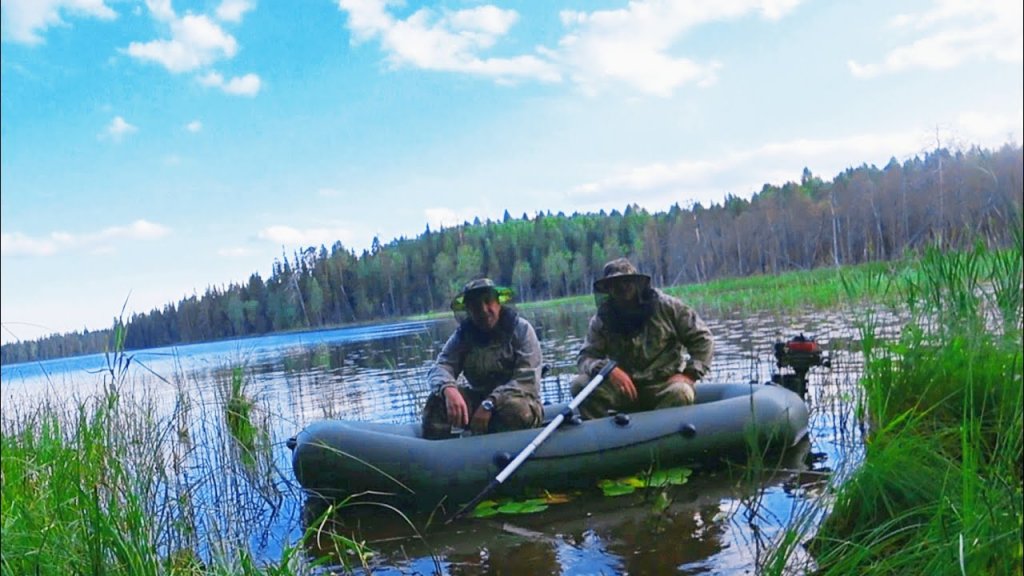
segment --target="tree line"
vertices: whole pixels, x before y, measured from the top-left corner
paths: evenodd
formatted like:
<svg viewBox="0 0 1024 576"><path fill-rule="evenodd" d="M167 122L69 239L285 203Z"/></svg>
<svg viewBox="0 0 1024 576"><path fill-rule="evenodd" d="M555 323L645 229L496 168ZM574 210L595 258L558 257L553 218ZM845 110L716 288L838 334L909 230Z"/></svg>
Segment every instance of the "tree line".
<svg viewBox="0 0 1024 576"><path fill-rule="evenodd" d="M866 165L847 169L826 182L805 168L799 182L764 186L748 200L728 194L722 203L674 205L667 211L651 213L633 204L609 213L539 213L514 217L506 211L501 221L474 221L384 243L377 238L361 255L337 242L330 247L308 247L275 261L268 279L254 272L245 283L207 288L205 292L125 319L126 348L137 349L342 325L442 310L466 280L483 275L514 288L520 302L589 293L606 260L626 255L659 286L703 282L714 279L900 258L929 245L958 250L980 240L992 247L1006 246L1021 227L1024 158L1020 145L1008 144L995 151L973 147L965 151L940 148L900 163L894 158L883 168ZM68 333L2 345L0 360L5 364L100 352L108 347L112 329Z"/></svg>

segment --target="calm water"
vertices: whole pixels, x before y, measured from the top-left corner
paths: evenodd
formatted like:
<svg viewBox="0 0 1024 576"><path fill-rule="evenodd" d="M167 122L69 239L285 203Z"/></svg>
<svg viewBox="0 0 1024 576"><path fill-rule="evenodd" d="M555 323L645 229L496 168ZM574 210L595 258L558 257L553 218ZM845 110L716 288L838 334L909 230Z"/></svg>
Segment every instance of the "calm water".
<svg viewBox="0 0 1024 576"><path fill-rule="evenodd" d="M420 537L391 513L348 510L335 528L342 535L366 541L376 553L369 562L375 574L569 574L753 574L780 530L794 517L813 521L821 515L817 499L827 475L847 472L860 458L862 442L854 412L861 361L857 353L857 332L847 314L780 318L768 313L735 318L706 316L718 344L711 382L766 382L777 370L771 344L802 332L818 339L831 358L832 369L812 369L807 397L812 417L811 442L782 465L785 470L754 483L743 481L741 470L698 471L688 484L670 489L671 506L658 514L642 494L611 498L588 494L539 514L464 521L451 527L426 526L423 518L414 518ZM427 391L424 375L454 326L454 319L379 325L132 352L131 379L133 391L152 400L168 421L188 430L189 446L178 459L183 482L195 482L196 513L203 535L193 544L202 554L216 553L218 541L247 541L258 558L277 559L284 545L296 541L320 509L306 503L292 475L286 440L312 420L331 418L395 422L414 421ZM101 355L2 367L2 418L10 419L44 399L89 397L101 388L106 359ZM566 401L575 358L592 307L567 307L522 313L535 324L551 374L542 383L546 401ZM257 400L254 422L269 434L270 448L253 460L223 448L231 443L223 426L223 407L234 367L243 367L247 395ZM308 552L314 558L321 552L313 545Z"/></svg>

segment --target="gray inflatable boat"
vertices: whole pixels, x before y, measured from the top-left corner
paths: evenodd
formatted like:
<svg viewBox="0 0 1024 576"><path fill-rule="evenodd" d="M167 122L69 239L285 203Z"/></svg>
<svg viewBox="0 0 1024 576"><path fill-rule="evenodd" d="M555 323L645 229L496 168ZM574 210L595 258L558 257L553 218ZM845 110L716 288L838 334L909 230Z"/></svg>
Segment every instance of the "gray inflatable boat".
<svg viewBox="0 0 1024 576"><path fill-rule="evenodd" d="M801 396L777 384L699 384L695 404L691 406L617 415L582 422L568 418L499 488L495 495L521 495L594 487L599 480L635 474L648 469L714 465L726 460L743 460L753 449L763 453L779 453L797 444L807 435L808 411ZM324 419L310 425L289 441L296 479L310 494L333 499L374 492L370 499L428 510L441 502L456 506L470 500L540 433L542 428L429 441L421 437L419 423L387 424ZM544 409L548 420L566 408L554 404Z"/></svg>

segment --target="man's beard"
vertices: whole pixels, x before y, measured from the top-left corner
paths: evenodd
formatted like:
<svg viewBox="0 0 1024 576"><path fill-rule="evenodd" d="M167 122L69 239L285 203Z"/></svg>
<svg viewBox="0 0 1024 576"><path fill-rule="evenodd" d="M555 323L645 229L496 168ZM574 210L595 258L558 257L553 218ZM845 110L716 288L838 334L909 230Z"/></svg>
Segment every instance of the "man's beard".
<svg viewBox="0 0 1024 576"><path fill-rule="evenodd" d="M599 305L598 315L605 325L613 332L629 337L634 336L640 332L647 321L653 313L653 299L641 296L638 300L626 305L616 305L610 297Z"/></svg>
<svg viewBox="0 0 1024 576"><path fill-rule="evenodd" d="M467 317L460 322L460 328L466 336L479 345L486 345L496 338L506 338L511 336L514 331L516 325L518 314L512 309L508 307L502 307L496 325L490 330L485 330L476 325L471 319Z"/></svg>

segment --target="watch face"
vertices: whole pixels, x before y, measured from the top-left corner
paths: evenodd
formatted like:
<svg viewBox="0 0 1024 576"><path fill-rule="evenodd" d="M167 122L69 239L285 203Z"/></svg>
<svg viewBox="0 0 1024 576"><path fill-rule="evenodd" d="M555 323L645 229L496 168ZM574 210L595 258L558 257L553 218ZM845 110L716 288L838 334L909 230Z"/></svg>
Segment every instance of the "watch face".
<svg viewBox="0 0 1024 576"><path fill-rule="evenodd" d="M489 411L493 411L494 410L494 406L493 402L489 400L486 400L481 403L481 407L485 410Z"/></svg>

